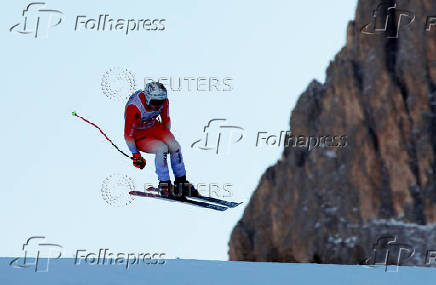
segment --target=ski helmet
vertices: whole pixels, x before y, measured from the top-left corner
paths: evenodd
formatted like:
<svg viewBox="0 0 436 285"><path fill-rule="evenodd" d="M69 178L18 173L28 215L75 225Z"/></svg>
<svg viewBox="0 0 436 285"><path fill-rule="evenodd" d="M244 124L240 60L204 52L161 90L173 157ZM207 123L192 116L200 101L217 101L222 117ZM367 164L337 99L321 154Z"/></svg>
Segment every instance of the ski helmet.
<svg viewBox="0 0 436 285"><path fill-rule="evenodd" d="M145 94L146 104L149 105L151 100L162 101L164 101L167 97L167 91L165 87L162 83L158 82L150 82L146 84L144 92Z"/></svg>

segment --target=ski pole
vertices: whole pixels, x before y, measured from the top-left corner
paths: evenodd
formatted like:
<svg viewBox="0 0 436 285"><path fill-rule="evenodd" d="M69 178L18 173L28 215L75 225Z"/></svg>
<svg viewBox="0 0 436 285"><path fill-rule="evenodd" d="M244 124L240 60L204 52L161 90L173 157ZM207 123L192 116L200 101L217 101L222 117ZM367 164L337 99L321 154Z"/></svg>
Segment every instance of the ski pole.
<svg viewBox="0 0 436 285"><path fill-rule="evenodd" d="M87 123L93 126L99 130L101 134L103 134L107 141L109 141L117 150L118 151L126 157L132 159L133 161L133 157L131 157L121 150L113 143L111 139L109 139L105 133L95 124L89 121L83 117L78 115L77 113L73 111L72 114L72 115L81 119Z"/></svg>

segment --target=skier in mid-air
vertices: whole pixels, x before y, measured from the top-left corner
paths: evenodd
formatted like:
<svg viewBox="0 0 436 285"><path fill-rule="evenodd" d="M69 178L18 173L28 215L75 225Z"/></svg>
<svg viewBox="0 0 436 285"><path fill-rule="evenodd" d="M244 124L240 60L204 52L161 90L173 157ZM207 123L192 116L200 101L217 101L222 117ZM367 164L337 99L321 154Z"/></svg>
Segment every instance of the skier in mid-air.
<svg viewBox="0 0 436 285"><path fill-rule="evenodd" d="M151 82L146 85L144 90L138 90L130 96L125 108L125 121L124 136L129 149L133 155L133 165L138 168L144 169L146 162L139 151L155 154L155 171L159 179L158 189L162 195L178 198L183 198L186 196L199 196L198 191L186 179L186 171L181 151L181 147L170 130L171 126L171 120L169 114L169 101L167 97L167 91L163 84L158 82ZM171 183L167 159L168 152L170 157L172 171L175 177L174 186ZM157 120L160 115L161 121Z"/></svg>

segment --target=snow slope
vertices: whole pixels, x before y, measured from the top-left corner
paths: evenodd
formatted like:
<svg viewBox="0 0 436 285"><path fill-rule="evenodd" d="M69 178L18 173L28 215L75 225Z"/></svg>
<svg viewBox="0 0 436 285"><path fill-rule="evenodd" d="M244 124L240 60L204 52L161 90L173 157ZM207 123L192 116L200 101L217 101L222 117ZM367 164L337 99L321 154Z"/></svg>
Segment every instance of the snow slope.
<svg viewBox="0 0 436 285"><path fill-rule="evenodd" d="M125 265L92 265L86 264L74 265L74 259L65 259L55 260L50 264L48 272L35 272L33 268L15 268L8 265L13 258L0 258L0 284L57 284L127 284L131 285L138 284L205 284L209 285L218 284L272 284L276 285L283 284L345 284L349 285L358 284L366 285L407 284L435 284L436 278L436 268L410 267L399 267L397 272L393 272L396 268L389 268L387 273L384 267L372 268L361 266L278 263L208 261L192 260L166 260L165 264L157 265L136 264L126 270Z"/></svg>

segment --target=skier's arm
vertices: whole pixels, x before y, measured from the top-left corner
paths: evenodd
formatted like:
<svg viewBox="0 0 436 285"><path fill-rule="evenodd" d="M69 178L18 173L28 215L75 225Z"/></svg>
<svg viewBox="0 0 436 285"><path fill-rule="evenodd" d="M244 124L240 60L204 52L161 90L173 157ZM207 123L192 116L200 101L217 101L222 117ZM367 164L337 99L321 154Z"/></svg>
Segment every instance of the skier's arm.
<svg viewBox="0 0 436 285"><path fill-rule="evenodd" d="M129 150L133 153L131 154L139 153L136 147L135 138L134 140L133 134L134 130L140 119L140 113L136 106L130 105L126 108L125 117L124 137Z"/></svg>
<svg viewBox="0 0 436 285"><path fill-rule="evenodd" d="M166 99L163 106L163 109L161 114L162 122L166 128L168 128L170 131L171 125L171 120L169 114L169 101L170 100Z"/></svg>

